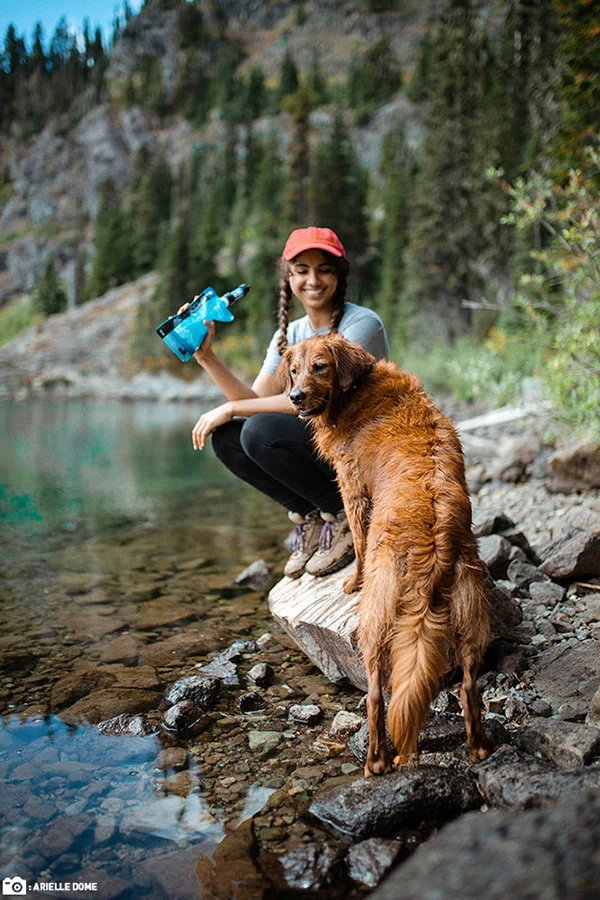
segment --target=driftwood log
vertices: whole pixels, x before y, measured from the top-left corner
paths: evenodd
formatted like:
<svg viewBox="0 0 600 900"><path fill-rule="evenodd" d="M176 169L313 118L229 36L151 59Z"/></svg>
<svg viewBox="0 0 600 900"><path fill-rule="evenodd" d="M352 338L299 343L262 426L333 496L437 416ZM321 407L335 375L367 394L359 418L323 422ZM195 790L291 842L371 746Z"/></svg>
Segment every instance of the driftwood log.
<svg viewBox="0 0 600 900"><path fill-rule="evenodd" d="M273 587L269 595L270 611L274 618L325 676L334 683L346 680L361 690L366 691L366 677L362 660L357 644L358 611L360 592L348 596L342 589L342 581L354 568L354 562L337 573L324 577L316 577L305 573L298 579L284 578ZM513 598L490 578L488 584L491 609L492 640L504 636L522 620L521 610Z"/></svg>

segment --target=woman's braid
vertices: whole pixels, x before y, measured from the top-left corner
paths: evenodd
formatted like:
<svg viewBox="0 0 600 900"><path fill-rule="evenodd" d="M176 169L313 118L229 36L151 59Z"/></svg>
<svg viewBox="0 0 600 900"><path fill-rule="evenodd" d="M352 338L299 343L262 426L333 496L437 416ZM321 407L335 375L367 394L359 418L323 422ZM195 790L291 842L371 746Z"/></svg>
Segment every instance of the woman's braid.
<svg viewBox="0 0 600 900"><path fill-rule="evenodd" d="M333 298L334 306L330 323L327 333L336 333L344 313L348 281L349 265L346 258L340 258L335 261L336 273L338 280L336 291Z"/></svg>
<svg viewBox="0 0 600 900"><path fill-rule="evenodd" d="M278 321L279 328L278 349L279 354L283 355L288 346L287 333L287 329L289 322L290 305L291 301L292 293L289 281L289 272L284 273L284 269L289 269L289 266L282 266L282 270L280 273L280 285L279 298Z"/></svg>

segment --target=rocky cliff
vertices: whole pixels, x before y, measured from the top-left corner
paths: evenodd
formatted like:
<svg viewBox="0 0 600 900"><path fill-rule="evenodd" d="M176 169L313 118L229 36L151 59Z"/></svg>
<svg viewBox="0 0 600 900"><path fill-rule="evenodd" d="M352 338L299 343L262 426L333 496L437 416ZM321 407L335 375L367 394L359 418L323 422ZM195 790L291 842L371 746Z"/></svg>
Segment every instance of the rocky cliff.
<svg viewBox="0 0 600 900"><path fill-rule="evenodd" d="M122 97L125 80L139 69L140 61L151 56L159 59L163 86L168 97L176 88L183 60L176 28L176 12L149 5L129 23L113 48L106 76L106 102L96 104L91 88L76 101L76 108L47 125L42 132L23 140L14 135L5 135L0 143L0 170L8 175L10 187L0 214L0 306L33 289L50 254L54 257L60 276L68 288L70 306L75 305L77 272L90 267L94 223L102 184L109 176L120 191L131 183L134 156L142 145L165 150L174 172L198 145L218 152L225 139L225 128L216 110L206 126L197 130L179 114L162 118L137 105L125 107ZM366 13L360 0L330 0L304 3L302 18L297 15L298 3L242 3L237 0L222 0L218 3L200 3L207 27L215 34L213 50L226 43L236 47L242 71L259 64L269 84L276 84L284 52L291 49L300 73L308 71L318 53L321 69L330 83L343 83L353 55L386 35L404 72L412 70L427 18L438 13L439 0L426 3L400 2L394 12ZM375 113L367 127L354 128L354 138L366 166L377 166L382 136L399 120L406 124L409 143L419 143L422 112L401 93ZM312 140L327 132L331 115L326 106L311 115ZM283 112L275 120L284 154L291 144L291 117ZM268 133L275 123L271 117L255 122L257 132Z"/></svg>

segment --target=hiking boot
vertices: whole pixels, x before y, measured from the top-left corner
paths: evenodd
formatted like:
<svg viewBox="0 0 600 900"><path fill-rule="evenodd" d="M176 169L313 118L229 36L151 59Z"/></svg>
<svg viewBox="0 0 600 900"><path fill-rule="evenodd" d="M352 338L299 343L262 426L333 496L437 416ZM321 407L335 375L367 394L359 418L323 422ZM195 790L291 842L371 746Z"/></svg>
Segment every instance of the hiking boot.
<svg viewBox="0 0 600 900"><path fill-rule="evenodd" d="M353 539L345 512L343 510L336 515L321 512L321 517L324 521L319 540L319 548L311 557L306 566L306 572L316 576L324 576L337 571L345 566L353 560L355 555Z"/></svg>
<svg viewBox="0 0 600 900"><path fill-rule="evenodd" d="M305 516L297 513L288 512L290 520L296 524L290 543L292 551L291 555L284 568L284 575L290 578L298 578L304 573L306 564L318 548L322 525L318 510L314 510Z"/></svg>

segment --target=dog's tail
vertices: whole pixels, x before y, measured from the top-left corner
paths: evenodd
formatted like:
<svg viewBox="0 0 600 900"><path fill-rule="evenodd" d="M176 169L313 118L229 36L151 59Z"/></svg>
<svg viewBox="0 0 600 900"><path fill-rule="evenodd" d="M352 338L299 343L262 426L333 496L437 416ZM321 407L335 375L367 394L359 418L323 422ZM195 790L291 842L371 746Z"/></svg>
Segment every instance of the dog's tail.
<svg viewBox="0 0 600 900"><path fill-rule="evenodd" d="M447 648L450 629L450 605L435 584L436 569L432 567L433 574L420 577L411 577L399 572L397 562L391 558L386 565L379 564L376 572L365 585L361 599L361 647L364 656L368 648L380 645L383 635L387 636L389 667L389 684L391 696L388 708L388 728L398 755L403 760L416 751L419 731L427 716L430 702L437 694L439 682L447 667Z"/></svg>

